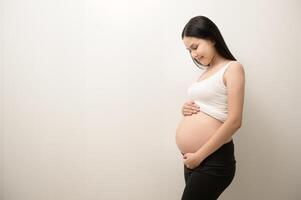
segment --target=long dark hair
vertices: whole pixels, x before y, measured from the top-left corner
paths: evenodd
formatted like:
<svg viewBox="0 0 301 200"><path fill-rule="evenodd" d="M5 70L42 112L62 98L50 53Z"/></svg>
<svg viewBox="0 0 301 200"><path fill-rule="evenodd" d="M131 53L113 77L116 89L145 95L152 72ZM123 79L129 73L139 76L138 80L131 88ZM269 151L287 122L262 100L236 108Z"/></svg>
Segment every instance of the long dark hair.
<svg viewBox="0 0 301 200"><path fill-rule="evenodd" d="M234 60L236 61L235 57L232 55L225 42L217 26L208 18L204 16L196 16L192 18L191 18L185 26L182 32L182 41L185 36L192 37L194 37L204 39L208 39L215 42L215 48L218 53L222 56L227 59ZM190 55L193 61L199 68L204 69L204 68L199 66L204 66L195 59Z"/></svg>

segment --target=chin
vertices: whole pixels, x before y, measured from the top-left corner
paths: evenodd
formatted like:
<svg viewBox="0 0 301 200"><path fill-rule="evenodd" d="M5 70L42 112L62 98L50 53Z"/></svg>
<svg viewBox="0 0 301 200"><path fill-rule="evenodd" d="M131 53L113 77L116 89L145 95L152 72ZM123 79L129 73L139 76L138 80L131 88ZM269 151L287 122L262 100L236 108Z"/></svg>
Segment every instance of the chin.
<svg viewBox="0 0 301 200"><path fill-rule="evenodd" d="M202 65L209 67L210 62L203 62L204 64Z"/></svg>
<svg viewBox="0 0 301 200"><path fill-rule="evenodd" d="M198 62L205 66L207 66L211 63L209 62L207 62L204 58L202 59L198 59Z"/></svg>
<svg viewBox="0 0 301 200"><path fill-rule="evenodd" d="M201 65L206 66L207 66L205 62L200 60L201 59L197 59L197 60Z"/></svg>

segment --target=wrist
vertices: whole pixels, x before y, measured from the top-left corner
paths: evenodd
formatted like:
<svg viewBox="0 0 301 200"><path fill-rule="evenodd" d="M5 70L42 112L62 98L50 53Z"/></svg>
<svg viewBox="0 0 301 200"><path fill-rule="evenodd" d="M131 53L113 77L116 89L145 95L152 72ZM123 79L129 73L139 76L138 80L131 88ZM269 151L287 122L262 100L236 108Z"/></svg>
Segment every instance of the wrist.
<svg viewBox="0 0 301 200"><path fill-rule="evenodd" d="M201 152L199 151L197 151L196 154L197 157L202 161L205 159Z"/></svg>

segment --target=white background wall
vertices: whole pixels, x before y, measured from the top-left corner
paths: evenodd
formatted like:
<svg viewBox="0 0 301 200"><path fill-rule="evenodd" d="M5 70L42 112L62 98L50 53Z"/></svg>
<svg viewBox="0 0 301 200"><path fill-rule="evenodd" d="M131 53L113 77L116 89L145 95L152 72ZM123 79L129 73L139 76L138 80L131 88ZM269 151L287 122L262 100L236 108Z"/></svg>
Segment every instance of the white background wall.
<svg viewBox="0 0 301 200"><path fill-rule="evenodd" d="M3 134L4 136L3 129L3 105L3 96L2 91L3 93L3 84L2 86L3 80L3 57L3 36L2 38L3 27L2 23L3 17L3 4L2 0L0 0L0 199L4 199L3 194L3 149L4 151L3 144Z"/></svg>
<svg viewBox="0 0 301 200"><path fill-rule="evenodd" d="M130 1L60 0L47 1L35 0L2 0L0 53L1 79L1 152L1 200L109 200L151 200L155 199L170 200L180 199L184 188L184 179L181 155L175 144L175 129L181 117L181 107L187 98L186 89L194 78L200 74L187 52L180 36L184 26L192 16L205 15L216 23L234 56L244 65L246 74L246 91L243 126L234 136L237 170L235 178L230 186L219 198L225 200L248 200L261 199L266 200L301 199L301 164L298 154L300 150L300 109L299 98L301 52L300 43L300 2L296 0L262 1L184 1L134 0Z"/></svg>

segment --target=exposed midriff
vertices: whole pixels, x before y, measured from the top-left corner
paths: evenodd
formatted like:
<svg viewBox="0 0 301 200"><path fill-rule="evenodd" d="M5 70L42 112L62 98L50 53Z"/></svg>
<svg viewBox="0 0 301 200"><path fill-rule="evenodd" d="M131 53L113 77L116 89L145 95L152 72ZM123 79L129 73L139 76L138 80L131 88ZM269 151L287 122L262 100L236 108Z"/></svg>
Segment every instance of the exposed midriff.
<svg viewBox="0 0 301 200"><path fill-rule="evenodd" d="M224 122L220 121L213 117L201 111L197 113L189 116L183 116L178 125L176 131L176 143L181 153L185 154L186 153L191 153L195 152L207 142L210 137L214 134L223 123ZM232 137L227 141L224 143L226 143L231 141Z"/></svg>

